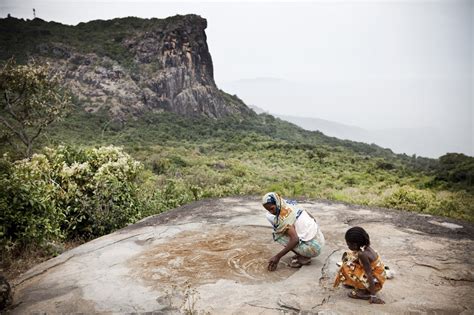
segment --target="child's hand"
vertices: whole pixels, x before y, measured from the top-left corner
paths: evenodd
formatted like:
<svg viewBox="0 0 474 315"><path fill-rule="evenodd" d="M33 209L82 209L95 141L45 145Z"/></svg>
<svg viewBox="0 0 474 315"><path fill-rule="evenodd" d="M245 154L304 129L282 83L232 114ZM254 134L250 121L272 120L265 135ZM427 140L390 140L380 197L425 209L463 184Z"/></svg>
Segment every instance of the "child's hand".
<svg viewBox="0 0 474 315"><path fill-rule="evenodd" d="M369 300L369 303L372 304L385 304L385 302L381 299L376 296L371 296Z"/></svg>

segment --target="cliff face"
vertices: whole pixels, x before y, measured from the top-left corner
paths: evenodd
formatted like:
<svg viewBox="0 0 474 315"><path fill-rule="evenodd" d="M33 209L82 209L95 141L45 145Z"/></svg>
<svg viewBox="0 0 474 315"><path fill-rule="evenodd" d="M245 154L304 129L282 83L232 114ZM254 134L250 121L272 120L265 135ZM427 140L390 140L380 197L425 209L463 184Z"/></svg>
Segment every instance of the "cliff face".
<svg viewBox="0 0 474 315"><path fill-rule="evenodd" d="M207 46L205 30L207 26L206 20L196 15L185 15L160 20L155 18L150 20L134 18L116 19L108 21L94 21L73 26L68 26L40 20L26 21L10 18L0 20L0 58L5 59L13 55L25 62L30 58L41 59L50 63L54 69L64 74L65 84L77 96L87 111L94 112L100 109L104 109L115 115L137 114L149 111L169 111L188 116L202 115L217 118L232 114L239 115L252 113L238 98L227 95L218 89L214 81L212 59Z"/></svg>

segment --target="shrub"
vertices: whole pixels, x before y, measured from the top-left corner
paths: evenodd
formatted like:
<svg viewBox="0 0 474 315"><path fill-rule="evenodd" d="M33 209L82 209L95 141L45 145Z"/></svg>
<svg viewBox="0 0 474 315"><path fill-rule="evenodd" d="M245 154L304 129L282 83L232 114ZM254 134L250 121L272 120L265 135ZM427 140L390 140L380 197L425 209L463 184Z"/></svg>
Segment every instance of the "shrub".
<svg viewBox="0 0 474 315"><path fill-rule="evenodd" d="M392 194L385 198L384 203L385 206L400 209L414 211L419 211L423 212L433 207L436 200L435 196L430 192L417 189L413 188L409 186L403 186L393 192Z"/></svg>
<svg viewBox="0 0 474 315"><path fill-rule="evenodd" d="M391 170L395 168L395 167L392 163L381 160L377 160L376 163L376 168L378 169L387 170Z"/></svg>
<svg viewBox="0 0 474 315"><path fill-rule="evenodd" d="M63 229L69 238L79 237L84 238L92 238L106 234L137 220L140 215L139 211L138 188L136 182L137 176L142 167L140 163L134 160L120 148L112 146L80 150L67 147L60 147L56 150L48 149L46 153L50 160L55 162L57 168L54 177L62 191L56 200L65 213L66 219L63 224ZM69 158L69 163L63 158L71 154L74 158Z"/></svg>
<svg viewBox="0 0 474 315"><path fill-rule="evenodd" d="M436 175L436 179L441 180L453 182L464 182L472 187L474 184L474 157L467 156L463 154L457 153L449 153L444 155L439 158L439 165L437 169Z"/></svg>
<svg viewBox="0 0 474 315"><path fill-rule="evenodd" d="M140 163L134 160L120 148L111 146L98 148L82 149L61 146L55 149L45 149L44 154L34 154L31 159L10 162L4 157L2 163L0 178L0 238L3 246L30 243L42 244L46 240L63 237L88 239L106 234L140 218L138 192L136 178L142 167Z"/></svg>
<svg viewBox="0 0 474 315"><path fill-rule="evenodd" d="M30 160L22 160L12 163L4 156L2 164L9 167L3 167L0 176L0 239L2 248L17 245L15 244L24 245L30 243L42 243L47 239L60 237L63 235L60 229L64 216L58 208L55 200L58 193L58 189L51 180L50 174L52 173L51 165L44 155L34 155Z"/></svg>

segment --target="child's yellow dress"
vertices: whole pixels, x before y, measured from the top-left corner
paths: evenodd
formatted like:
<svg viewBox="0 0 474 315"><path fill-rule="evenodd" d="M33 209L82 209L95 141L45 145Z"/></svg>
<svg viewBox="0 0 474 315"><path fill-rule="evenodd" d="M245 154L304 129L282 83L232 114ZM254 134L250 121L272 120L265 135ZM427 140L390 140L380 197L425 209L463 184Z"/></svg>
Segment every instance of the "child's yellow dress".
<svg viewBox="0 0 474 315"><path fill-rule="evenodd" d="M337 287L341 282L346 285L359 289L369 289L369 283L363 266L359 261L357 253L351 252L346 252L345 257L343 257L343 263L336 276L334 284L334 287ZM384 283L386 279L385 267L378 254L377 253L377 257L371 264L372 273L374 278L375 286L375 290L377 291L381 290Z"/></svg>

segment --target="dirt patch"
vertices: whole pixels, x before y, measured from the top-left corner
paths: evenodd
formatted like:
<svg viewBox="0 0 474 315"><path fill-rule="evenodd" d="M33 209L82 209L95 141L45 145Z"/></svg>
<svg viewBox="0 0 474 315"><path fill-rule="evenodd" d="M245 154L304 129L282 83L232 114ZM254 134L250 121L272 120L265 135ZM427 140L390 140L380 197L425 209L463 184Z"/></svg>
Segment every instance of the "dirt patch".
<svg viewBox="0 0 474 315"><path fill-rule="evenodd" d="M132 269L139 271L139 275L144 281L153 286L157 286L166 283L191 283L192 285L213 283L220 279L227 279L246 284L258 283L263 280L267 282L274 282L285 279L295 272L295 269L288 267L287 257L281 261L278 270L274 272L267 271L268 259L282 249L271 240L271 230L260 227L246 226L237 228L223 227L210 228L205 231L184 231L175 236L171 241L155 246L131 261Z"/></svg>

